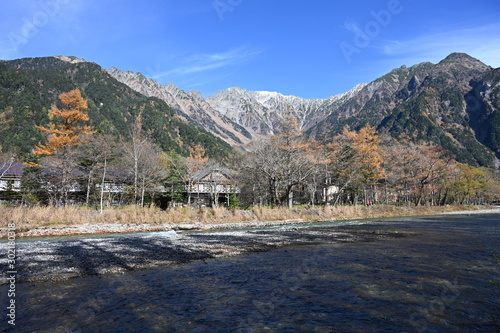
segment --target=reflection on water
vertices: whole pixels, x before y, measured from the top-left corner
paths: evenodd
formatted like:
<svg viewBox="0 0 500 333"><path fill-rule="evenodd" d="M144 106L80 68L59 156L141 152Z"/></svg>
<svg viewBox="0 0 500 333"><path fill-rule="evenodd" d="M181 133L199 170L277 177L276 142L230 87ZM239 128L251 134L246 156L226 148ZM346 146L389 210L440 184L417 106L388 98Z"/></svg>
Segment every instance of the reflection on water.
<svg viewBox="0 0 500 333"><path fill-rule="evenodd" d="M358 332L500 332L500 287L494 283L500 280L500 268L493 255L500 252L500 215L464 217L434 217L381 220L363 228L417 231L422 234L417 236L365 243L351 243L288 247L273 251L222 259L215 259L118 275L81 278L58 282L19 283L16 302L18 306L17 331L84 332L333 332L341 331ZM6 294L4 285L0 292Z"/></svg>

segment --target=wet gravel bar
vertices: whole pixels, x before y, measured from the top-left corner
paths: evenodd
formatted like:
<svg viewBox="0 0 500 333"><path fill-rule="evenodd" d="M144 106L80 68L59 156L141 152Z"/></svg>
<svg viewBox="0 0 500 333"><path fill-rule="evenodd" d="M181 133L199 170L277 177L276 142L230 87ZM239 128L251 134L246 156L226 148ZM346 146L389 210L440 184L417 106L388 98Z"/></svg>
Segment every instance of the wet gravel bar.
<svg viewBox="0 0 500 333"><path fill-rule="evenodd" d="M17 282L40 280L56 280L84 276L123 272L206 259L232 256L255 252L264 252L284 246L311 244L357 242L366 242L394 238L406 237L415 234L411 232L404 232L393 230L378 230L373 226L364 226L359 226L298 228L292 227L270 230L259 230L194 232L190 233L162 232L140 235L60 240L19 241L16 245L16 267L18 267ZM7 259L4 255L0 260L0 284L7 283ZM0 243L0 252L5 253L7 244Z"/></svg>

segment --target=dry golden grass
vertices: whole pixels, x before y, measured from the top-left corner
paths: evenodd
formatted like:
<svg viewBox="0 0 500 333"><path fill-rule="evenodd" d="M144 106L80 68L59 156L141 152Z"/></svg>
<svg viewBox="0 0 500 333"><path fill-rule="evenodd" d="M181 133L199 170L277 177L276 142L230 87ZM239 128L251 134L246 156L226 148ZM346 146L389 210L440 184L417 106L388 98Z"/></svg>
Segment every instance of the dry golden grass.
<svg viewBox="0 0 500 333"><path fill-rule="evenodd" d="M166 211L156 208L140 208L133 206L128 206L120 208L105 210L102 214L98 211L84 207L64 207L60 208L52 207L10 207L0 206L0 228L6 228L9 223L15 223L17 231L24 231L38 227L51 226L67 226L89 224L128 224L132 225L147 224L153 225L164 224L172 224L193 223L197 221L197 215L195 211L191 209L176 208Z"/></svg>
<svg viewBox="0 0 500 333"><path fill-rule="evenodd" d="M0 206L0 228L6 230L9 223L14 223L18 232L27 231L38 227L59 226L69 226L89 224L161 225L166 224L174 225L185 224L216 224L246 222L290 220L320 220L354 218L373 218L399 216L436 214L440 212L479 209L484 207L464 206L427 207L400 207L384 205L367 207L359 205L360 206L331 206L311 208L289 209L282 207L273 208L257 207L247 210L238 209L230 210L224 208L204 209L198 209L186 207L182 208L173 208L165 211L155 207L149 208L141 208L134 206L129 206L105 210L102 214L98 211L85 207L12 207Z"/></svg>

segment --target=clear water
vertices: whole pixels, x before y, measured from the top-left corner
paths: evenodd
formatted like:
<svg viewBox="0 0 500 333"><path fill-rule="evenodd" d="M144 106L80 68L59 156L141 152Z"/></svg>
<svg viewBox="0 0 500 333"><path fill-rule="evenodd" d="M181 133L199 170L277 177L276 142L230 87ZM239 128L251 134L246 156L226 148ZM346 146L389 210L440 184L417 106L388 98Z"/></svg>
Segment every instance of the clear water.
<svg viewBox="0 0 500 333"><path fill-rule="evenodd" d="M370 225L338 227L385 230L417 231L420 235L373 242L332 244L287 247L268 252L221 259L214 259L117 275L87 277L57 282L20 283L17 287L17 309L16 332L276 332L500 332L500 265L495 259L495 253L500 253L500 215L408 218L371 221ZM8 331L5 316L0 331ZM1 286L0 295L6 295L6 286Z"/></svg>

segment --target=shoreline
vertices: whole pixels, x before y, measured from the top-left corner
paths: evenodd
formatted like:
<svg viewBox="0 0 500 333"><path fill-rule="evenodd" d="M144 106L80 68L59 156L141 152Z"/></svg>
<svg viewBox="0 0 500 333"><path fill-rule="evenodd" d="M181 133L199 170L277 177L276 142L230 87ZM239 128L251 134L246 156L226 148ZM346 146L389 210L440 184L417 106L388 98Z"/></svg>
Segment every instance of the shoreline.
<svg viewBox="0 0 500 333"><path fill-rule="evenodd" d="M491 206L485 209L484 206L478 206L478 209L470 210L469 206L467 210L441 211L420 211L416 209L405 207L401 207L391 214L390 213L369 215L364 215L344 217L337 217L333 216L329 218L307 219L302 218L262 221L248 221L232 222L210 223L185 223L173 224L169 223L161 224L147 224L97 223L91 223L74 225L46 226L36 227L26 231L16 232L16 239L29 240L35 241L39 238L52 237L77 236L100 236L142 233L161 232L203 231L204 230L225 230L251 228L268 227L289 225L338 221L346 221L358 219L386 218L395 217L442 215L463 215L486 214L500 214L500 207L496 206ZM0 228L0 244L7 241L8 232L8 228Z"/></svg>
<svg viewBox="0 0 500 333"><path fill-rule="evenodd" d="M495 207L490 209L470 210L451 212L444 212L438 214L440 215L465 215L484 214L500 214L500 207Z"/></svg>

